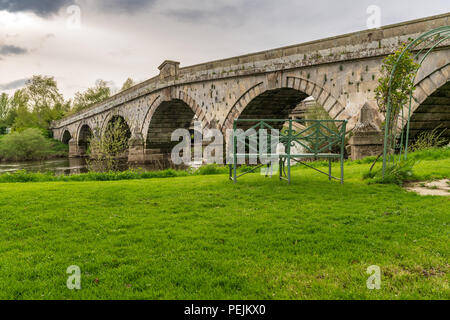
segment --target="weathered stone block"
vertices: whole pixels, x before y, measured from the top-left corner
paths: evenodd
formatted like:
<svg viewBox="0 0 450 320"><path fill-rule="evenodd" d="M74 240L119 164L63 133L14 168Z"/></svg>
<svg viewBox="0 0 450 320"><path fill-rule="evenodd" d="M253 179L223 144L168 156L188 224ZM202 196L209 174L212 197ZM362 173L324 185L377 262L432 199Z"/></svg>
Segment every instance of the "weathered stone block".
<svg viewBox="0 0 450 320"><path fill-rule="evenodd" d="M383 149L383 140L381 131L377 125L374 115L376 115L376 110L367 102L361 109L358 122L356 125L349 143L351 147L351 156L352 160L357 160L365 158L365 157L378 155Z"/></svg>

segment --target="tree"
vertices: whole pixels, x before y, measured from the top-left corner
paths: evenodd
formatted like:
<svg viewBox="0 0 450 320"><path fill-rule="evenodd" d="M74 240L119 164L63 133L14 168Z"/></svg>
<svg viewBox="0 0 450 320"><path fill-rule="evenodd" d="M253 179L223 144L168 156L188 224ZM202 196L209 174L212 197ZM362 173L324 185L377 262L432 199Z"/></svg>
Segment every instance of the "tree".
<svg viewBox="0 0 450 320"><path fill-rule="evenodd" d="M5 134L6 132L7 125L6 123L6 119L9 112L9 99L7 94L6 93L2 93L0 96L0 135Z"/></svg>
<svg viewBox="0 0 450 320"><path fill-rule="evenodd" d="M38 75L31 77L33 78L26 82L25 93L28 98L29 104L33 111L40 112L44 110L52 108L59 104L63 104L64 102L63 96L59 92L56 81L53 77Z"/></svg>
<svg viewBox="0 0 450 320"><path fill-rule="evenodd" d="M134 86L135 84L134 80L130 78L128 78L124 83L120 91L124 91Z"/></svg>
<svg viewBox="0 0 450 320"><path fill-rule="evenodd" d="M88 166L89 170L106 172L111 171L116 171L120 169L120 158L123 157L127 150L130 137L130 133L128 127L123 119L118 118L114 121L109 122L103 135L95 134L92 136L89 142L89 151L88 151L90 158L88 161Z"/></svg>
<svg viewBox="0 0 450 320"><path fill-rule="evenodd" d="M375 91L375 95L380 112L385 115L385 120L383 124L388 138L385 147L388 154L392 154L395 150L396 139L398 138L398 131L399 117L404 107L409 101L410 97L415 90L414 83L417 71L420 66L413 59L411 51L406 50L408 43L404 43L400 48L383 60L383 64L381 68L381 76L378 81L378 85ZM382 152L376 159L370 169L371 173L379 158L384 155ZM402 116L408 117L407 114Z"/></svg>
<svg viewBox="0 0 450 320"><path fill-rule="evenodd" d="M111 96L111 88L108 86L106 81L102 80L98 80L94 88L88 88L86 91L77 93L76 92L72 110L72 113L75 113L85 109L97 103L101 102L105 100Z"/></svg>
<svg viewBox="0 0 450 320"><path fill-rule="evenodd" d="M70 102L65 102L58 89L56 80L52 77L48 76L37 75L32 77L26 84L26 88L17 90L10 102L13 112L15 116L13 128L16 130L22 130L26 128L37 128L47 131L51 121L61 119L67 112L70 108Z"/></svg>
<svg viewBox="0 0 450 320"><path fill-rule="evenodd" d="M6 93L2 93L0 96L0 121L4 121L5 120L9 110L9 98L7 94Z"/></svg>
<svg viewBox="0 0 450 320"><path fill-rule="evenodd" d="M393 151L394 143L397 136L396 131L399 117L403 108L409 101L410 95L415 88L414 81L416 73L420 66L419 64L415 63L410 51L406 50L407 42L392 54L388 56L383 60L383 64L381 68L381 76L379 80L379 84L375 90L375 94L380 112L385 115L385 124L387 120L389 125L387 127L389 139L388 144L389 153ZM389 118L388 115L388 107L390 106Z"/></svg>

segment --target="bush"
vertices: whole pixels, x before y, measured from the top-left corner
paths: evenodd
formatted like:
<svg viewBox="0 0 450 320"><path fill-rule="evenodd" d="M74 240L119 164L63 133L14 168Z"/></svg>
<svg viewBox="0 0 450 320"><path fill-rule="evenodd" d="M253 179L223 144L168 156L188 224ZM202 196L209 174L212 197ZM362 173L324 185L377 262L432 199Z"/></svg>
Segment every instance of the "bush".
<svg viewBox="0 0 450 320"><path fill-rule="evenodd" d="M229 172L229 171L228 167L221 166L213 164L210 165L202 166L195 171L195 174L200 175L209 175L224 174Z"/></svg>
<svg viewBox="0 0 450 320"><path fill-rule="evenodd" d="M100 172L119 171L121 163L120 159L125 157L129 147L129 141L131 133L124 119L117 117L108 123L105 133L102 135L95 134L90 137L89 142L89 150L88 170L94 172Z"/></svg>
<svg viewBox="0 0 450 320"><path fill-rule="evenodd" d="M0 141L0 159L8 161L17 161L40 160L55 156L62 156L67 154L67 147L62 147L59 142L51 140L45 137L39 129L27 129L22 132L15 132L3 137Z"/></svg>
<svg viewBox="0 0 450 320"><path fill-rule="evenodd" d="M413 168L415 164L415 159L411 159L398 162L394 165L387 167L383 178L382 168L376 171L368 172L363 175L363 180L369 180L369 183L387 184L391 184L402 185L406 181L414 179Z"/></svg>
<svg viewBox="0 0 450 320"><path fill-rule="evenodd" d="M420 133L413 143L410 147L410 151L413 152L442 147L443 146L448 143L448 140L442 137L444 133L445 133L447 129L442 130L438 127L431 131L427 131Z"/></svg>

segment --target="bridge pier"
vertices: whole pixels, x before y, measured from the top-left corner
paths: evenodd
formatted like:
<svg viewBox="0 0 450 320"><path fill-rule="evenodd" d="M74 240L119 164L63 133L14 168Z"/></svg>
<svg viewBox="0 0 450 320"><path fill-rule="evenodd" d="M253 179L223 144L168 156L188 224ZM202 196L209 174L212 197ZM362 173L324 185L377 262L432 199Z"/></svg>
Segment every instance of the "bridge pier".
<svg viewBox="0 0 450 320"><path fill-rule="evenodd" d="M139 133L134 133L129 142L128 162L131 164L141 164L145 163L145 142L141 134Z"/></svg>
<svg viewBox="0 0 450 320"><path fill-rule="evenodd" d="M74 158L81 157L82 155L79 150L79 147L77 142L75 139L71 139L68 144L69 146L69 158Z"/></svg>

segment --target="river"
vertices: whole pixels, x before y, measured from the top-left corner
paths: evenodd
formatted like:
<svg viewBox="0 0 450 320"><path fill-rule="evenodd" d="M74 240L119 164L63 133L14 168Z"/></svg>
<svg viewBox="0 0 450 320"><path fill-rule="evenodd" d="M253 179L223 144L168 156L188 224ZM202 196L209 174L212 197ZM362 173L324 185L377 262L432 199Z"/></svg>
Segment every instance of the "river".
<svg viewBox="0 0 450 320"><path fill-rule="evenodd" d="M50 172L59 175L70 175L84 173L88 172L86 159L80 158L71 158L69 159L58 159L42 161L24 162L0 162L0 174L15 172L21 170L25 170L29 172L38 172L45 173ZM134 166L133 168L138 168L147 171L163 170L164 169L172 168L177 169L173 166L168 164L164 165L159 164L155 165L148 164L144 165ZM121 170L126 170L132 168L125 162L121 164Z"/></svg>

